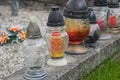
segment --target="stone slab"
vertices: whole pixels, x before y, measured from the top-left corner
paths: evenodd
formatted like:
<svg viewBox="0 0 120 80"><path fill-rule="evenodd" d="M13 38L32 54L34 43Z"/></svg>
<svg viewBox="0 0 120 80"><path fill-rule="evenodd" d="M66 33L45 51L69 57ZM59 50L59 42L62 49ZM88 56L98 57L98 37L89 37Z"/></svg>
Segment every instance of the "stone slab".
<svg viewBox="0 0 120 80"><path fill-rule="evenodd" d="M78 76L82 76L86 73L90 72L92 70L97 66L103 62L110 57L113 53L115 51L118 49L119 49L120 45L120 36L119 34L117 35L110 34L112 35L112 38L110 40L104 41L99 41L99 43L100 43L98 47L94 49L92 48L90 48L88 53L80 55L67 55L65 56L68 62L68 65L67 65L63 67L53 67L49 66L46 64L45 68L48 74L48 75L45 80L77 80L78 78ZM25 80L23 79L24 71L26 69L22 69L9 76L3 79L4 80ZM48 59L47 57L46 60Z"/></svg>

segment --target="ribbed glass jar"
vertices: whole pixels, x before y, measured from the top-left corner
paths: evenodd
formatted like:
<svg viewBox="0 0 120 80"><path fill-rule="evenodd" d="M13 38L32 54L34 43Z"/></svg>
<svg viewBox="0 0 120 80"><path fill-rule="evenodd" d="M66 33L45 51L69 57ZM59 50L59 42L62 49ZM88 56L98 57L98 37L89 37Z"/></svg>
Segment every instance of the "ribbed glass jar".
<svg viewBox="0 0 120 80"><path fill-rule="evenodd" d="M26 39L23 43L23 51L24 53L23 52L24 56L25 61L24 59L27 68L29 72L29 70L35 71L38 70L38 71L42 69L40 68L43 68L45 63L45 55L47 52L46 42L45 42L43 38L39 38L35 39Z"/></svg>
<svg viewBox="0 0 120 80"><path fill-rule="evenodd" d="M98 7L94 6L96 7L92 7L96 15L97 22L100 27L101 31L106 31L108 28L108 24L109 12L109 8L106 6L102 7Z"/></svg>
<svg viewBox="0 0 120 80"><path fill-rule="evenodd" d="M46 36L46 40L48 44L48 48L50 53L50 57L54 59L63 58L64 57L64 53L68 45L68 36L65 30L65 27L61 26L63 27L59 26L61 27L48 27L47 30Z"/></svg>
<svg viewBox="0 0 120 80"><path fill-rule="evenodd" d="M84 19L75 19L69 18L65 18L65 20L66 30L69 36L69 44L78 44L82 43L89 33L90 28L89 19L88 18Z"/></svg>

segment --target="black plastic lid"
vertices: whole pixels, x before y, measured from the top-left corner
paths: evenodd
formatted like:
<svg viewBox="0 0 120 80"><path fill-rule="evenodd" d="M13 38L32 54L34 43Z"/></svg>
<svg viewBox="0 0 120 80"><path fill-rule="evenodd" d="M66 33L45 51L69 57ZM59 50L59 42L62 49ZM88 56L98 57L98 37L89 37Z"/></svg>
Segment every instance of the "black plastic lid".
<svg viewBox="0 0 120 80"><path fill-rule="evenodd" d="M110 8L119 8L119 3L109 3L108 6Z"/></svg>
<svg viewBox="0 0 120 80"><path fill-rule="evenodd" d="M85 1L86 0L69 0L66 5L64 9L64 16L69 18L82 19L88 18L88 7Z"/></svg>
<svg viewBox="0 0 120 80"><path fill-rule="evenodd" d="M96 16L94 12L93 13L93 9L90 8L89 11L89 18L90 24L96 24L97 23L96 18Z"/></svg>
<svg viewBox="0 0 120 80"><path fill-rule="evenodd" d="M103 6L108 6L107 0L94 0L94 6L102 7Z"/></svg>
<svg viewBox="0 0 120 80"><path fill-rule="evenodd" d="M54 27L64 26L64 22L62 14L60 11L58 6L52 6L52 10L50 14L49 15L48 19L47 26Z"/></svg>

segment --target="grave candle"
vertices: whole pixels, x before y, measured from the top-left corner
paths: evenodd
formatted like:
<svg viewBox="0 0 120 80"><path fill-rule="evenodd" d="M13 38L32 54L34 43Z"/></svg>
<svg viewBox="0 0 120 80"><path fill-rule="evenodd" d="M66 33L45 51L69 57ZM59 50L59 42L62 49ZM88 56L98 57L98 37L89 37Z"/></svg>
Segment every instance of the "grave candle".
<svg viewBox="0 0 120 80"><path fill-rule="evenodd" d="M109 31L113 33L118 33L119 32L120 24L120 11L119 4L118 0L109 0L108 6L109 6L110 11L109 24Z"/></svg>
<svg viewBox="0 0 120 80"><path fill-rule="evenodd" d="M51 13L49 15L47 24L48 28L47 26L46 40L48 44L48 48L50 53L50 59L47 61L48 65L55 66L63 66L67 64L67 61L64 57L64 53L67 47L68 43L68 36L65 30L63 17L60 11L58 6L53 6L52 9Z"/></svg>
<svg viewBox="0 0 120 80"><path fill-rule="evenodd" d="M65 19L66 29L69 36L69 43L72 44L78 44L82 43L84 39L85 39L89 32L89 25L90 27L89 23L88 14L86 2L83 0L79 0L73 1L75 0L69 0L65 8L64 13Z"/></svg>
<svg viewBox="0 0 120 80"><path fill-rule="evenodd" d="M23 48L24 60L26 65L26 69L24 78L27 80L44 80L45 76L46 78L46 73L44 69L45 59L45 55L47 50L46 45L46 43L42 37L41 34L38 24L36 22L35 18L31 18L30 24L29 25L27 29L27 32L26 39L23 43Z"/></svg>
<svg viewBox="0 0 120 80"><path fill-rule="evenodd" d="M108 20L109 14L108 16L109 11L107 3L107 0L95 0L94 3L94 7L92 7L96 15L98 25L100 26L101 31L106 31L108 27L107 24L108 26Z"/></svg>
<svg viewBox="0 0 120 80"><path fill-rule="evenodd" d="M109 19L109 11L108 4L107 0L95 0L94 3L94 7L92 7L96 15L97 22L102 32L102 34L100 38L100 40L107 40L111 38L111 36L107 31L109 27L108 25Z"/></svg>
<svg viewBox="0 0 120 80"><path fill-rule="evenodd" d="M66 5L64 9L64 13L65 19L66 30L69 36L69 46L66 52L70 54L73 53L75 54L86 53L86 51L80 52L82 51L77 52L75 52L79 50L77 49L78 48L80 49L80 47L78 47L79 45L82 44L89 33L90 27L88 16L88 8L86 3L85 0L69 0ZM70 48L74 49L76 50L71 50ZM77 45L77 47L77 48L76 48L72 48L75 47L76 47Z"/></svg>

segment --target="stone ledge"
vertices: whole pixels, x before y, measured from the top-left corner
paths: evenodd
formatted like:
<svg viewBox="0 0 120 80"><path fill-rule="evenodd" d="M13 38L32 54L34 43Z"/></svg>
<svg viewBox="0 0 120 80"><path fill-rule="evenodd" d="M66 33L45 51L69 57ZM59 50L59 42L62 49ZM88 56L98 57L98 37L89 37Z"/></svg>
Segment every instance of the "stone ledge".
<svg viewBox="0 0 120 80"><path fill-rule="evenodd" d="M111 39L107 41L99 41L100 45L95 49L89 49L89 52L85 54L81 55L68 55L64 56L66 57L68 61L68 65L67 65L63 67L53 67L46 65L45 68L48 74L48 75L45 80L77 80L78 78L78 76L83 76L85 72L86 73L87 73L94 69L94 68L103 62L110 57L113 53L115 51L118 49L119 49L120 41L120 36L119 34L117 35L112 35L112 39ZM9 76L3 79L4 80L25 80L23 79L24 71L26 69L22 69Z"/></svg>

